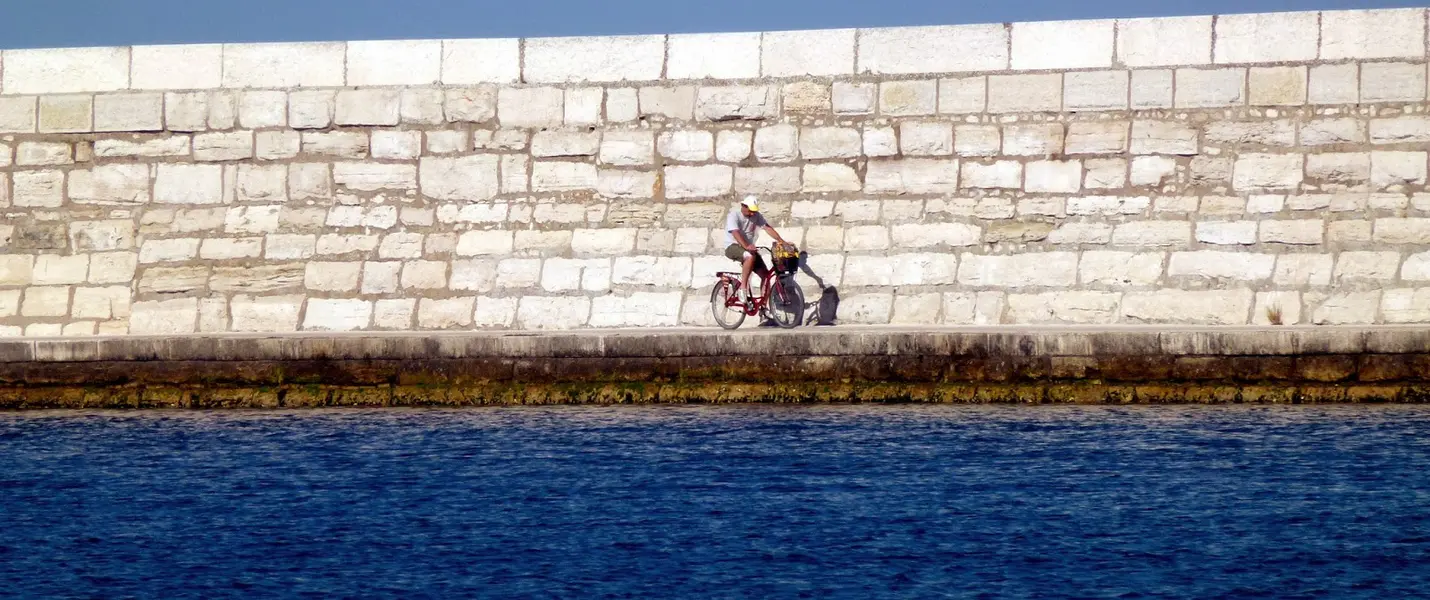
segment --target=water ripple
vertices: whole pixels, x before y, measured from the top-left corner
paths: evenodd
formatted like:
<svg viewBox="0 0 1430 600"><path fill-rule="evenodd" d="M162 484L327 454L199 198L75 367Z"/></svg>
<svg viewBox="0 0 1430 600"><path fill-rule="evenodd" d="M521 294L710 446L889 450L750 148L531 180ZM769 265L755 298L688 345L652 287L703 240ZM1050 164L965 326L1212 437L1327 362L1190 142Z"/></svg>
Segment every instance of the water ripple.
<svg viewBox="0 0 1430 600"><path fill-rule="evenodd" d="M1430 410L1417 407L675 407L671 406L243 412L49 412L0 414L0 596L61 598L386 597L681 598L940 598L1427 597L1430 593Z"/></svg>

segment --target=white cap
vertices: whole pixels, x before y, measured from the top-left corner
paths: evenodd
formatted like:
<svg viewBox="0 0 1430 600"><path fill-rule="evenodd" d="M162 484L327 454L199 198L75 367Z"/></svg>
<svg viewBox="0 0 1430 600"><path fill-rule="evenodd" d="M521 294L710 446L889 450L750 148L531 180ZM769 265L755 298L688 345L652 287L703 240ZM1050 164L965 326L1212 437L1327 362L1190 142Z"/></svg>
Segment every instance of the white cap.
<svg viewBox="0 0 1430 600"><path fill-rule="evenodd" d="M752 195L747 195L740 203L754 212L759 212L758 200L756 196Z"/></svg>

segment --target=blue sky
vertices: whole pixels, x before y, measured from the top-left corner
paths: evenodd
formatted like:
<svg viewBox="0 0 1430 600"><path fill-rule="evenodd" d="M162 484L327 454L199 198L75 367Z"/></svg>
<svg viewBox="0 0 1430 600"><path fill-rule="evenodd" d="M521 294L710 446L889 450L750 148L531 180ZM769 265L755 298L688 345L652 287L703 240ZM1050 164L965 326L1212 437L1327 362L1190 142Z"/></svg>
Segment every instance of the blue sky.
<svg viewBox="0 0 1430 600"><path fill-rule="evenodd" d="M969 23L1284 11L1426 6L1424 2L1393 0L759 0L517 0L493 1L454 0L95 0L0 0L0 47L17 48L187 43L426 38L505 37L742 31Z"/></svg>

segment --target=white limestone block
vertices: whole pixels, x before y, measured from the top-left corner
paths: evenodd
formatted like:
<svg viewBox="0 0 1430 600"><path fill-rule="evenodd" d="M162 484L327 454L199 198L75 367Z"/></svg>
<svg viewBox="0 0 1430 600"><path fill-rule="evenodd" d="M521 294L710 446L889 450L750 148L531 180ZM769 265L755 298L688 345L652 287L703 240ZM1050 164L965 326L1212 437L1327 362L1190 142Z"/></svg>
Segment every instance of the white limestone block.
<svg viewBox="0 0 1430 600"><path fill-rule="evenodd" d="M957 125L955 129L954 146L955 154L962 156L995 156L1000 153L1002 146L1002 134L1000 128L995 125Z"/></svg>
<svg viewBox="0 0 1430 600"><path fill-rule="evenodd" d="M962 162L959 180L960 186L964 188L991 189L1022 189L1022 163L1010 160L1001 160L990 163L980 163L968 161Z"/></svg>
<svg viewBox="0 0 1430 600"><path fill-rule="evenodd" d="M1153 154L1194 155L1198 153L1198 130L1183 123L1170 121L1155 121L1139 120L1133 122L1131 130L1131 150L1133 154Z"/></svg>
<svg viewBox="0 0 1430 600"><path fill-rule="evenodd" d="M652 164L654 157L652 132L647 131L631 131L616 130L605 132L601 140L598 153L600 162L604 164L623 166L635 166Z"/></svg>
<svg viewBox="0 0 1430 600"><path fill-rule="evenodd" d="M441 82L442 44L441 40L384 40L380 41L351 41L346 44L346 86L358 86L430 85Z"/></svg>
<svg viewBox="0 0 1430 600"><path fill-rule="evenodd" d="M164 262L178 262L190 260L196 257L201 240L197 238L180 238L176 239L146 239L140 247L139 262L145 264Z"/></svg>
<svg viewBox="0 0 1430 600"><path fill-rule="evenodd" d="M611 283L615 285L631 285L674 288L685 287L692 279L692 260L687 257L627 256L629 257L615 257L612 268Z"/></svg>
<svg viewBox="0 0 1430 600"><path fill-rule="evenodd" d="M103 92L129 88L130 47L87 47L8 50L4 51L3 83L0 87L7 94L57 94L87 92Z"/></svg>
<svg viewBox="0 0 1430 600"><path fill-rule="evenodd" d="M733 188L733 169L726 165L705 165L703 166L669 166L664 169L665 194L667 198L675 199L709 197L730 193Z"/></svg>
<svg viewBox="0 0 1430 600"><path fill-rule="evenodd" d="M1418 288L1414 289L1393 289L1385 291L1381 303L1381 312L1385 321L1389 323L1424 323L1430 320L1430 288Z"/></svg>
<svg viewBox="0 0 1430 600"><path fill-rule="evenodd" d="M1424 9L1417 8L1408 9L1323 11L1320 16L1320 60L1395 58L1403 57L1423 58L1426 51L1426 41L1424 27Z"/></svg>
<svg viewBox="0 0 1430 600"><path fill-rule="evenodd" d="M308 300L302 329L306 330L327 331L351 331L367 329L372 320L373 304L369 301L354 299L329 299L315 298Z"/></svg>
<svg viewBox="0 0 1430 600"><path fill-rule="evenodd" d="M656 146L660 156L676 161L697 162L709 160L714 155L714 137L711 132L702 130L668 130L661 133L657 139Z"/></svg>
<svg viewBox="0 0 1430 600"><path fill-rule="evenodd" d="M32 171L16 172L11 175L13 182L12 202L15 207L58 208L63 204L64 197L65 175L63 171L47 171Z"/></svg>
<svg viewBox="0 0 1430 600"><path fill-rule="evenodd" d="M901 248L964 247L980 244L982 238L982 230L977 226L960 223L909 223L893 225L890 229L893 246Z"/></svg>
<svg viewBox="0 0 1430 600"><path fill-rule="evenodd" d="M1115 20L1077 20L1070 21L1021 22L1012 24L1011 43L1011 69L1018 70L1103 68L1112 66Z"/></svg>
<svg viewBox="0 0 1430 600"><path fill-rule="evenodd" d="M1333 274L1334 282L1340 284L1356 280L1388 281L1394 279L1400 267L1400 253L1392 251L1351 251L1340 253Z"/></svg>
<svg viewBox="0 0 1430 600"><path fill-rule="evenodd" d="M268 127L277 127L286 125L287 109L287 95L284 91L268 90L256 90L240 92L238 107L239 115L239 123L242 127L252 129Z"/></svg>
<svg viewBox="0 0 1430 600"><path fill-rule="evenodd" d="M836 114L847 115L865 115L873 113L877 105L877 84L870 82L855 82L835 81L832 86L832 108Z"/></svg>
<svg viewBox="0 0 1430 600"><path fill-rule="evenodd" d="M1351 104L1359 102L1359 64L1333 64L1329 65L1314 65L1309 68L1308 101L1311 104Z"/></svg>
<svg viewBox="0 0 1430 600"><path fill-rule="evenodd" d="M49 166L70 164L74 162L72 146L68 143L58 142L40 142L26 141L20 143L15 152L14 164L21 166Z"/></svg>
<svg viewBox="0 0 1430 600"><path fill-rule="evenodd" d="M254 154L257 159L268 161L295 157L299 154L301 146L300 132L288 130L255 132Z"/></svg>
<svg viewBox="0 0 1430 600"><path fill-rule="evenodd" d="M597 297L591 302L590 327L665 327L678 325L683 294L676 292L658 293L652 292L635 292L626 297L612 295Z"/></svg>
<svg viewBox="0 0 1430 600"><path fill-rule="evenodd" d="M1196 240L1205 243L1219 245L1246 245L1255 244L1257 237L1257 221L1212 221L1210 222L1197 222L1196 227Z"/></svg>
<svg viewBox="0 0 1430 600"><path fill-rule="evenodd" d="M901 153L908 156L943 156L952 154L954 149L954 137L952 124L947 122L917 121L905 121L900 124L899 140ZM808 151L802 151L806 158L810 157ZM858 140L857 130L854 138Z"/></svg>
<svg viewBox="0 0 1430 600"><path fill-rule="evenodd" d="M814 30L770 32L763 33L761 45L761 75L765 77L817 76L848 75L854 72L855 43L856 31L852 29Z"/></svg>
<svg viewBox="0 0 1430 600"><path fill-rule="evenodd" d="M629 252L634 248L637 230L620 228L621 229L578 229L574 231L571 243L572 251L577 254L594 255L607 255L620 254Z"/></svg>
<svg viewBox="0 0 1430 600"><path fill-rule="evenodd" d="M341 42L305 42L301 43L227 44L223 45L223 88L284 88L307 87L339 87L345 84L345 44Z"/></svg>
<svg viewBox="0 0 1430 600"><path fill-rule="evenodd" d="M32 133L36 130L37 114L37 99L32 96L24 96L10 97L0 97L0 133Z"/></svg>
<svg viewBox="0 0 1430 600"><path fill-rule="evenodd" d="M808 127L802 128L798 136L799 154L808 160L857 157L861 154L862 144L859 130L847 127ZM949 136L949 149L951 152L951 130Z"/></svg>
<svg viewBox="0 0 1430 600"><path fill-rule="evenodd" d="M594 164L563 161L535 161L531 167L531 189L538 192L549 191L554 192L584 190L595 190L599 182L598 170Z"/></svg>
<svg viewBox="0 0 1430 600"><path fill-rule="evenodd" d="M81 204L96 204L123 205L144 204L149 201L149 194L151 166L142 164L113 164L97 166L87 171L71 171L69 178L69 196L71 201Z"/></svg>
<svg viewBox="0 0 1430 600"><path fill-rule="evenodd" d="M533 83L562 83L582 81L604 82L623 81L647 81L660 79L665 60L665 38L659 35L639 36L568 37L562 38L531 38L526 40L523 67L524 80Z"/></svg>
<svg viewBox="0 0 1430 600"><path fill-rule="evenodd" d="M69 227L69 237L73 252L103 252L132 249L134 243L134 225L131 220L123 219L70 222Z"/></svg>
<svg viewBox="0 0 1430 600"><path fill-rule="evenodd" d="M606 169L598 170L596 189L599 196L606 198L653 198L656 184L656 173L648 171L641 171Z"/></svg>
<svg viewBox="0 0 1430 600"><path fill-rule="evenodd" d="M1000 287L1068 287L1076 284L1078 253L1055 251L1051 252L1030 252L1013 255L991 255L963 254L958 273L958 283L965 285Z"/></svg>
<svg viewBox="0 0 1430 600"><path fill-rule="evenodd" d="M246 295L237 295L230 300L231 330L235 332L288 332L297 330L304 299L299 295L257 297Z"/></svg>
<svg viewBox="0 0 1430 600"><path fill-rule="evenodd" d="M1378 289L1374 291L1338 293L1327 296L1317 294L1320 305L1312 312L1311 323L1317 325L1366 324L1375 322L1377 310L1381 302L1381 291ZM1308 293L1308 305L1313 303Z"/></svg>
<svg viewBox="0 0 1430 600"><path fill-rule="evenodd" d="M1325 225L1321 219L1294 219L1292 220L1268 220L1261 223L1260 241L1264 243L1276 243L1292 245L1317 245L1323 242Z"/></svg>
<svg viewBox="0 0 1430 600"><path fill-rule="evenodd" d="M34 255L0 254L0 285L11 286L18 286L29 285L33 280Z"/></svg>
<svg viewBox="0 0 1430 600"><path fill-rule="evenodd" d="M43 254L36 257L33 273L33 284L45 286L79 284L85 282L89 266L89 255L64 256L51 254Z"/></svg>
<svg viewBox="0 0 1430 600"><path fill-rule="evenodd" d="M197 326L198 308L199 298L178 298L169 300L135 302L132 306L129 321L129 334L134 335L174 335L195 333Z"/></svg>
<svg viewBox="0 0 1430 600"><path fill-rule="evenodd" d="M527 296L520 299L517 311L517 322L520 329L533 330L552 330L573 329L585 325L591 314L591 301L583 296L555 296L551 297Z"/></svg>
<svg viewBox="0 0 1430 600"><path fill-rule="evenodd" d="M1222 68L1220 69L1177 69L1175 74L1176 80L1175 107L1180 108L1211 108L1243 105L1246 101L1246 70L1242 68Z"/></svg>
<svg viewBox="0 0 1430 600"><path fill-rule="evenodd" d="M130 88L138 90L191 90L217 88L222 85L222 44L192 44L188 45L164 45L134 46L131 50L132 54L130 68Z"/></svg>
<svg viewBox="0 0 1430 600"><path fill-rule="evenodd" d="M636 120L639 115L638 91L632 88L614 88L607 90L605 102L606 119L613 123L623 123Z"/></svg>
<svg viewBox="0 0 1430 600"><path fill-rule="evenodd" d="M696 89L692 86L677 86L673 87L644 87L639 90L639 115L644 116L659 116L668 119L683 121L691 120L696 102Z"/></svg>
<svg viewBox="0 0 1430 600"><path fill-rule="evenodd" d="M1174 103L1173 87L1174 81L1174 74L1171 69L1165 70L1136 70L1132 72L1130 91L1130 103L1132 109L1146 109L1171 108Z"/></svg>
<svg viewBox="0 0 1430 600"><path fill-rule="evenodd" d="M419 165L422 195L439 200L485 200L493 197L499 192L498 160L495 155L476 155L456 158L438 157L423 157Z"/></svg>
<svg viewBox="0 0 1430 600"><path fill-rule="evenodd" d="M346 162L334 163L333 178L334 184L358 191L373 191L386 189L403 190L416 190L418 185L418 167L410 164L389 164ZM492 160L496 157L487 156Z"/></svg>
<svg viewBox="0 0 1430 600"><path fill-rule="evenodd" d="M1129 77L1127 70L1072 72L1064 74L1064 87L1063 96L1064 110L1075 111L1126 110L1128 106L1129 97L1128 93Z"/></svg>
<svg viewBox="0 0 1430 600"><path fill-rule="evenodd" d="M798 192L801 188L800 167L736 167L734 178L734 191L740 194L752 193L759 194L785 194Z"/></svg>
<svg viewBox="0 0 1430 600"><path fill-rule="evenodd" d="M502 126L517 128L535 128L561 125L564 120L564 95L562 89L545 87L527 88L518 88L502 87L498 92L498 106L497 113Z"/></svg>
<svg viewBox="0 0 1430 600"><path fill-rule="evenodd" d="M1062 110L1062 99L1063 77L1061 73L1042 74L994 75L988 76L988 111L994 113L1035 112L1057 112Z"/></svg>
<svg viewBox="0 0 1430 600"><path fill-rule="evenodd" d="M250 158L253 154L254 146L254 139L252 131L243 131L206 133L193 136L193 156L196 161L230 161Z"/></svg>
<svg viewBox="0 0 1430 600"><path fill-rule="evenodd" d="M1069 154L1119 154L1126 151L1128 147L1129 123L1125 121L1081 121L1069 123L1065 143L1065 151ZM1191 138L1195 140L1195 130L1190 130Z"/></svg>
<svg viewBox="0 0 1430 600"><path fill-rule="evenodd" d="M1291 61L1309 61L1317 58L1317 49L1319 15L1315 12L1283 12L1273 13L1218 15L1215 28L1214 64L1286 62ZM1179 80L1178 87L1183 87Z"/></svg>
<svg viewBox="0 0 1430 600"><path fill-rule="evenodd" d="M857 73L885 74L942 73L1004 70L1009 67L1008 32L1002 24L982 24L976 25L884 28L863 29L859 32Z"/></svg>
<svg viewBox="0 0 1430 600"><path fill-rule="evenodd" d="M1060 123L1030 123L1005 126L1002 138L1003 154L1017 156L1045 156L1062 153L1064 144L1064 126Z"/></svg>
<svg viewBox="0 0 1430 600"><path fill-rule="evenodd" d="M781 124L761 128L755 132L753 146L756 157L762 162L790 162L798 156L798 145L799 129L790 124Z"/></svg>
<svg viewBox="0 0 1430 600"><path fill-rule="evenodd" d="M760 32L746 33L693 34L669 35L668 40L668 53L665 76L669 79L733 79L756 78L760 76Z"/></svg>
<svg viewBox="0 0 1430 600"><path fill-rule="evenodd" d="M1082 254L1079 265L1078 280L1084 285L1098 285L1116 287L1139 286L1148 286L1156 284L1161 276L1164 257L1163 253L1137 253L1121 251L1087 251Z"/></svg>
<svg viewBox="0 0 1430 600"><path fill-rule="evenodd" d="M889 116L932 115L937 112L938 82L934 80L921 80L909 81L897 80L881 82L879 86L879 108L881 115Z"/></svg>
<svg viewBox="0 0 1430 600"><path fill-rule="evenodd" d="M1253 299L1253 291L1238 289L1199 291L1168 290L1147 292L1130 292L1123 295L1120 315L1129 323L1169 323L1215 325L1241 325L1247 322Z"/></svg>
<svg viewBox="0 0 1430 600"><path fill-rule="evenodd" d="M298 90L290 93L288 99L288 124L295 129L325 129L332 123L335 106L335 92L331 90Z"/></svg>
<svg viewBox="0 0 1430 600"><path fill-rule="evenodd" d="M533 136L530 147L531 156L538 158L565 157L583 157L596 155L600 146L600 133L595 131L544 130L536 132ZM698 132L705 133L708 137L708 132Z"/></svg>
<svg viewBox="0 0 1430 600"><path fill-rule="evenodd" d="M1409 63L1365 63L1361 65L1360 80L1360 103L1384 102L1422 102L1426 97L1426 68L1425 64Z"/></svg>
<svg viewBox="0 0 1430 600"><path fill-rule="evenodd" d="M752 148L753 133L748 131L732 130L722 130L717 133L715 154L718 161L725 162L739 162L750 156Z"/></svg>
<svg viewBox="0 0 1430 600"><path fill-rule="evenodd" d="M257 205L253 206L237 206L228 208L225 215L224 226L225 233L234 234L253 234L274 233L278 230L282 208L280 205Z"/></svg>
<svg viewBox="0 0 1430 600"><path fill-rule="evenodd" d="M958 160L942 159L904 159L892 160L869 161L865 178L865 192L872 194L933 194L953 192L957 191L959 179L959 164Z"/></svg>
<svg viewBox="0 0 1430 600"><path fill-rule="evenodd" d="M983 76L973 77L943 78L938 81L938 114L960 114L981 113L986 109L987 93L987 78Z"/></svg>
<svg viewBox="0 0 1430 600"><path fill-rule="evenodd" d="M862 187L858 176L853 167L843 164L833 163L804 164L802 175L804 191L820 193L824 192L857 191Z"/></svg>
<svg viewBox="0 0 1430 600"><path fill-rule="evenodd" d="M764 85L753 86L701 86L697 91L695 114L698 120L719 122L737 120L762 120L775 118L779 115L780 93L774 86Z"/></svg>
<svg viewBox="0 0 1430 600"><path fill-rule="evenodd" d="M361 125L392 126L400 123L400 91L393 89L339 90L336 97L334 122L339 125Z"/></svg>
<svg viewBox="0 0 1430 600"><path fill-rule="evenodd" d="M1117 58L1120 63L1129 67L1204 65L1211 63L1213 16L1190 16L1184 17L1129 19L1117 20Z"/></svg>
<svg viewBox="0 0 1430 600"><path fill-rule="evenodd" d="M1183 246L1189 243L1192 237L1191 226L1189 222L1167 221L1141 221L1124 223L1116 226L1113 231L1112 244L1122 246Z"/></svg>
<svg viewBox="0 0 1430 600"><path fill-rule="evenodd" d="M1074 160L1068 161L1043 160L1028 163L1025 168L1025 191L1033 193L1075 193L1079 191L1083 174L1081 161Z"/></svg>
<svg viewBox="0 0 1430 600"><path fill-rule="evenodd" d="M442 289L447 288L447 262L431 260L411 260L403 263L400 281L401 287L407 290Z"/></svg>
<svg viewBox="0 0 1430 600"><path fill-rule="evenodd" d="M474 327L485 328L498 327L505 328L513 326L515 322L518 305L520 299L515 297L500 298L481 296L477 298L476 307L472 323Z"/></svg>
<svg viewBox="0 0 1430 600"><path fill-rule="evenodd" d="M1167 275L1217 280L1255 281L1271 278L1276 256L1272 254L1210 250L1177 252L1172 253L1167 269Z"/></svg>
<svg viewBox="0 0 1430 600"><path fill-rule="evenodd" d="M1035 294L1010 294L1007 299L1009 320L1016 323L1053 324L1100 324L1116 322L1119 314L1120 294L1112 292L1088 291L1069 291Z"/></svg>
<svg viewBox="0 0 1430 600"><path fill-rule="evenodd" d="M101 94L96 96L94 102L94 130L100 132L130 131L135 132L158 131L163 130L163 95L156 93L121 93L117 94Z"/></svg>
<svg viewBox="0 0 1430 600"><path fill-rule="evenodd" d="M1408 186L1419 186L1425 184L1427 177L1427 152L1371 152L1370 184L1373 190L1378 191L1384 190L1397 191L1403 190Z"/></svg>
<svg viewBox="0 0 1430 600"><path fill-rule="evenodd" d="M511 83L520 80L520 40L515 38L500 39L451 39L442 41L441 82L447 85L465 85L483 83Z"/></svg>
<svg viewBox="0 0 1430 600"><path fill-rule="evenodd" d="M604 99L604 89L597 87L577 88L565 90L564 109L564 123L568 126L585 126L598 125L602 122L601 115L601 109Z"/></svg>
<svg viewBox="0 0 1430 600"><path fill-rule="evenodd" d="M39 97L38 128L39 133L84 133L92 131L93 123L93 97L89 95L58 95Z"/></svg>
<svg viewBox="0 0 1430 600"><path fill-rule="evenodd" d="M208 238L202 242L199 252L199 258L209 260L224 260L244 258L257 258L262 256L263 237L245 237L243 238Z"/></svg>
<svg viewBox="0 0 1430 600"><path fill-rule="evenodd" d="M131 313L131 290L126 286L109 286L107 287L79 287L74 290L74 298L70 316L76 319L109 319L114 318L121 319L129 317Z"/></svg>

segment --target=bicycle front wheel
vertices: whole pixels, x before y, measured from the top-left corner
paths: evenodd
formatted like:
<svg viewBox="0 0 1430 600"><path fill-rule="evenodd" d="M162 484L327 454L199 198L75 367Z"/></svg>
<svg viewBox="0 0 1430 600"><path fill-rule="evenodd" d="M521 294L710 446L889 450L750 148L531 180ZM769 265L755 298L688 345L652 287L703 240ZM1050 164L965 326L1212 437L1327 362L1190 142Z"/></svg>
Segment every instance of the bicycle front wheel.
<svg viewBox="0 0 1430 600"><path fill-rule="evenodd" d="M743 322L746 316L743 305L730 305L736 301L736 290L729 280L721 280L712 291L711 300L712 311L715 321L723 328L729 330L737 329Z"/></svg>
<svg viewBox="0 0 1430 600"><path fill-rule="evenodd" d="M796 281L791 277L780 277L771 287L769 294L769 302L768 307L770 315L778 326L788 329L798 326L804 317L805 301L802 290Z"/></svg>

